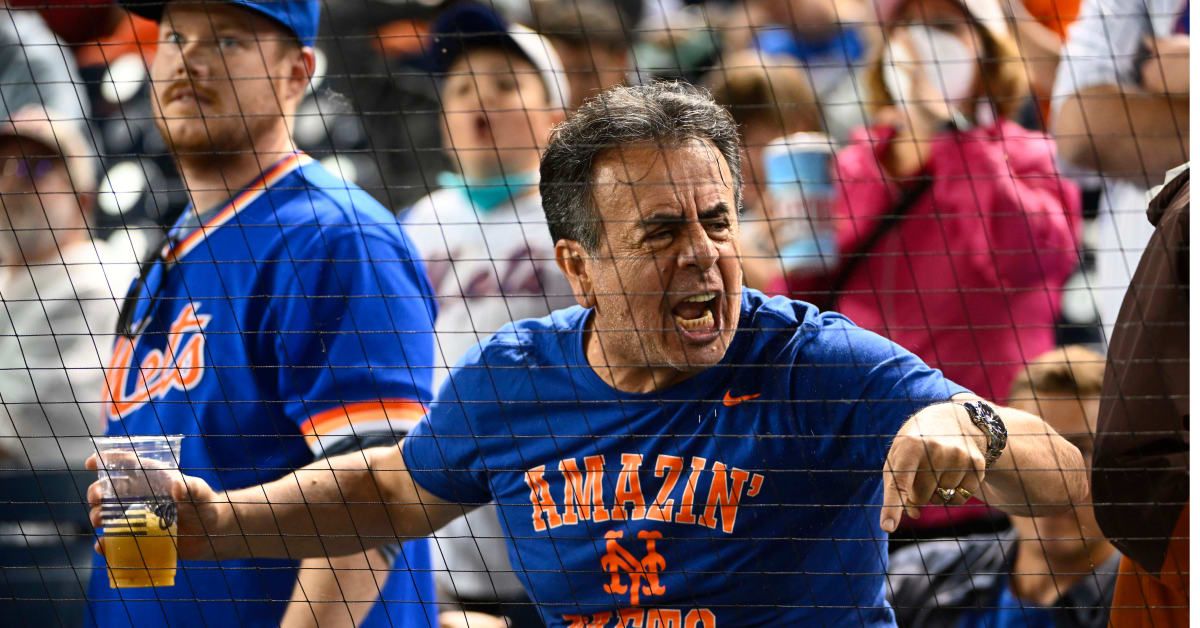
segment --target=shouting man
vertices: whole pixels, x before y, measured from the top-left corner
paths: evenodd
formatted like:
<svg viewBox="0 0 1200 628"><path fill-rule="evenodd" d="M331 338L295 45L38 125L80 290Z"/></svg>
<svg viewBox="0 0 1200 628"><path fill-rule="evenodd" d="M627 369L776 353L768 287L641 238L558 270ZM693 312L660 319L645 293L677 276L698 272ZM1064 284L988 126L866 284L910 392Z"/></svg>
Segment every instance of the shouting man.
<svg viewBox="0 0 1200 628"><path fill-rule="evenodd" d="M291 557L360 552L362 548L423 535L479 503L497 502L516 570L550 626L893 625L894 616L885 599L886 541L905 509L913 513L932 499L958 504L976 494L1013 513L1055 512L1087 497L1081 453L1034 415L984 403L905 350L833 313L743 288L738 246L741 176L737 130L729 114L696 88L666 83L610 89L587 103L555 131L541 163L540 190L560 269L572 286L579 306L511 324L468 353L452 372L426 418L396 447L339 457L254 489L217 492L200 478L184 478L174 485L180 508L180 552L209 559L249 555Z"/></svg>

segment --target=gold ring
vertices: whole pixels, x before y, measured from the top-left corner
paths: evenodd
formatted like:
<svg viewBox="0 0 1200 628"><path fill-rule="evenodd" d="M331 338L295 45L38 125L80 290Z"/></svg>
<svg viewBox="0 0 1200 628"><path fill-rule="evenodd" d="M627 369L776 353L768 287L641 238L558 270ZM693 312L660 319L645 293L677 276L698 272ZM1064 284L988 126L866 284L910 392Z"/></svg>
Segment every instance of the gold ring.
<svg viewBox="0 0 1200 628"><path fill-rule="evenodd" d="M936 491L943 501L948 503L954 499L956 492L954 489L949 489L938 487Z"/></svg>
<svg viewBox="0 0 1200 628"><path fill-rule="evenodd" d="M960 486L955 489L956 494L961 497L965 500L969 500L973 497L973 493L971 491Z"/></svg>

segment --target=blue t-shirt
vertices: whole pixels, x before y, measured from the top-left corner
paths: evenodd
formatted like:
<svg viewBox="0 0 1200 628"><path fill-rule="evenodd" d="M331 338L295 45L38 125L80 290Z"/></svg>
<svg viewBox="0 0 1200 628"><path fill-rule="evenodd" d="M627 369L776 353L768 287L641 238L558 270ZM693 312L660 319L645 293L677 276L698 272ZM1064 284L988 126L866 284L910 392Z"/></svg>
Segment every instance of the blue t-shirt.
<svg viewBox="0 0 1200 628"><path fill-rule="evenodd" d="M1011 588L1009 577L997 578L998 583L992 597L993 606L967 611L958 625L964 628L1055 628L1056 624L1054 613L1051 609L1023 602L1016 597Z"/></svg>
<svg viewBox="0 0 1200 628"><path fill-rule="evenodd" d="M744 291L739 331L721 363L677 385L651 394L622 393L605 384L587 363L582 344L590 309L561 309L545 318L514 323L474 349L455 367L427 416L407 437L402 452L411 475L430 493L455 503L498 502L513 565L549 626L673 625L677 626L838 625L886 626L895 622L885 599L886 537L879 527L883 464L892 438L907 418L925 406L966 392L903 348L832 313L820 313L810 304Z"/></svg>
<svg viewBox="0 0 1200 628"><path fill-rule="evenodd" d="M136 338L117 337L107 376L103 413L107 435L184 434L180 464L185 473L201 477L219 491L269 482L331 451L343 450L366 437L406 433L423 415L431 398L435 304L413 247L392 215L362 190L335 177L302 153L278 162L224 206L202 215L202 224L189 228L182 219L168 253L149 270L134 312ZM174 587L114 590L108 586L103 557L97 556L88 595L91 621L102 626L277 626L293 592L297 562L284 560L181 561ZM412 616L404 625L437 625L417 600L433 603L429 548L412 546L404 556L414 567L411 578L390 578L383 597L401 605L386 611Z"/></svg>

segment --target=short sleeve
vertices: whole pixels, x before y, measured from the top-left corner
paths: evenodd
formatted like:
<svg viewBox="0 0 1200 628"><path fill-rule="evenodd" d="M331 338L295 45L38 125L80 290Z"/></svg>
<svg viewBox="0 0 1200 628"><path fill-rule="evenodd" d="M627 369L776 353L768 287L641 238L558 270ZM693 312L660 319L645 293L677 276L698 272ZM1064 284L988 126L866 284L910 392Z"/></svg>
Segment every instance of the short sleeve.
<svg viewBox="0 0 1200 628"><path fill-rule="evenodd" d="M453 370L438 392L437 399L431 406L428 415L405 437L402 452L409 475L425 490L446 501L464 504L482 504L492 500L487 470L483 460L478 434L479 415L483 415L498 404L495 400L479 399L465 399L458 391L478 392L492 390L492 386L470 381L481 369L468 366L479 361L480 352L478 346L470 351Z"/></svg>
<svg viewBox="0 0 1200 628"><path fill-rule="evenodd" d="M264 325L265 333L271 335L278 362L276 386L288 417L295 421L315 456L346 448L346 441L381 435L403 436L421 419L431 398L435 305L421 266L399 228L324 228L292 239L278 271L272 274L272 298Z"/></svg>
<svg viewBox="0 0 1200 628"><path fill-rule="evenodd" d="M799 360L814 368L797 368L796 386L805 388L811 396L819 393L835 407L841 434L847 436L877 436L889 441L910 417L925 407L971 391L944 377L940 371L929 366L907 349L873 332L858 327L839 314L823 313L816 318L817 326L806 333L813 334Z"/></svg>

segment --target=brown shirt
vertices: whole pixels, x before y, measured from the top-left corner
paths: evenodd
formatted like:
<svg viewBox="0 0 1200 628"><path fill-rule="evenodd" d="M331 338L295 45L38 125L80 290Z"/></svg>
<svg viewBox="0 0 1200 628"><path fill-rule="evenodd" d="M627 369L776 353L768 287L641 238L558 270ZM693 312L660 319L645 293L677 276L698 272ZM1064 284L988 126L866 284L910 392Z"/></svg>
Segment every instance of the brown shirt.
<svg viewBox="0 0 1200 628"><path fill-rule="evenodd" d="M1109 350L1092 471L1092 490L1096 516L1104 533L1124 555L1110 619L1111 626L1187 625L1187 522L1189 431L1189 306L1189 171L1170 181L1151 202L1147 216L1156 229L1140 261L1122 305Z"/></svg>

